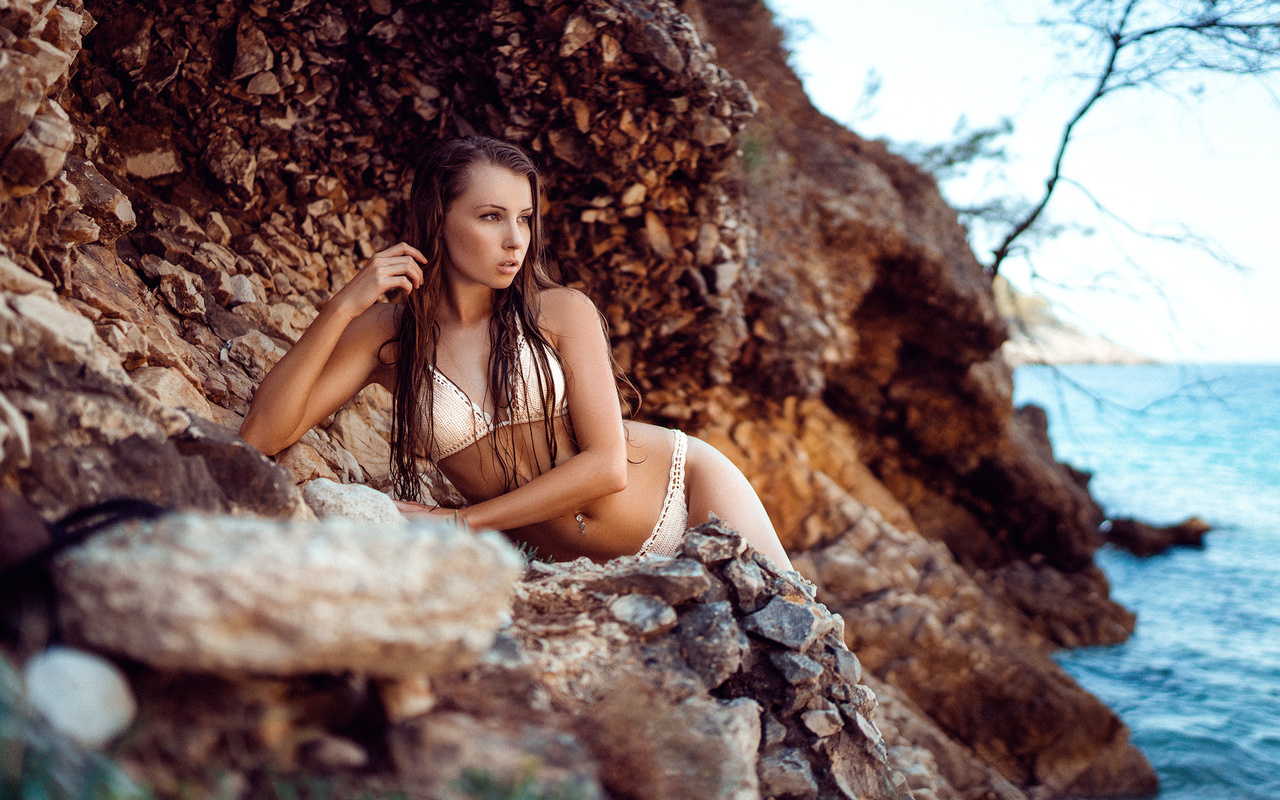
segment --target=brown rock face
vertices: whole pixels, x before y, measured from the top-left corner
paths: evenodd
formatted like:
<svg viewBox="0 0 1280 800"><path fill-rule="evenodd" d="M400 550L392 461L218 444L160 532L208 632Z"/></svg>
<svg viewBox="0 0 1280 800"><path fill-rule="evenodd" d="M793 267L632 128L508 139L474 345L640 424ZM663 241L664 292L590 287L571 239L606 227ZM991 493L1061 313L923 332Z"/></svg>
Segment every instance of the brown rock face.
<svg viewBox="0 0 1280 800"><path fill-rule="evenodd" d="M889 691L890 762L909 773L931 758L937 796L1042 786L1047 793L1149 790L1153 777L1117 719L1058 670L1045 655L1054 646L1122 641L1133 625L1092 563L1102 516L1079 475L1054 462L1041 412L1011 408L1011 373L997 351L1005 336L989 283L929 175L816 113L786 65L777 31L762 0L493 0L483 3L302 1L135 3L13 0L0 16L0 480L50 515L127 494L173 506L288 516L299 506L292 482L322 477L386 487L387 394L368 391L270 463L232 435L262 375L370 254L399 239L408 178L423 148L444 137L480 131L519 142L542 160L547 178L546 230L565 282L589 292L609 321L616 358L644 395L639 417L700 433L740 464L764 499L784 541L846 625L846 640ZM799 795L830 780L778 741L760 780ZM817 706L800 722L815 737L831 731L836 719ZM775 667L804 675L798 659Z"/></svg>

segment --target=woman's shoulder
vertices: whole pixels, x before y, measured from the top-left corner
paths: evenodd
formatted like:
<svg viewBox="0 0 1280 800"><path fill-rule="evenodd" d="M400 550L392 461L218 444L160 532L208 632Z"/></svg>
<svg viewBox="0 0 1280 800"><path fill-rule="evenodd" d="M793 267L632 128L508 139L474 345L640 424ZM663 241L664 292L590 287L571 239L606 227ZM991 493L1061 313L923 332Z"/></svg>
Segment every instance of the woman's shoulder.
<svg viewBox="0 0 1280 800"><path fill-rule="evenodd" d="M597 308L588 296L579 290L561 286L543 289L539 296L541 322L543 327L554 333L576 330L585 324L599 325L601 317Z"/></svg>

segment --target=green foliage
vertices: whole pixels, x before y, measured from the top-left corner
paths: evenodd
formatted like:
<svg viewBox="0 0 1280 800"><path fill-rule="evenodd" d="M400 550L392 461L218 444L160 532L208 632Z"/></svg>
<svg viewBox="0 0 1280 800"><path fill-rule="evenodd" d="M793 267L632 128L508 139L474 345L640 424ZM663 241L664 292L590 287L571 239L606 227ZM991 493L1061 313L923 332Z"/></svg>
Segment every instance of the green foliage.
<svg viewBox="0 0 1280 800"><path fill-rule="evenodd" d="M580 788L567 783L545 787L539 786L532 770L527 771L520 780L500 780L486 770L466 769L455 783L455 788L466 796L475 800L582 800L584 793Z"/></svg>
<svg viewBox="0 0 1280 800"><path fill-rule="evenodd" d="M931 172L940 181L962 174L978 162L984 161L1006 163L1008 158L1003 141L1015 130L1011 117L1003 117L994 125L988 127L970 128L966 117L961 115L953 129L951 141L930 145L915 142L899 145L895 148L905 157Z"/></svg>
<svg viewBox="0 0 1280 800"><path fill-rule="evenodd" d="M744 167L748 174L755 174L760 170L764 162L765 145L759 135L749 129L743 131L740 138L740 150Z"/></svg>
<svg viewBox="0 0 1280 800"><path fill-rule="evenodd" d="M526 563L531 563L534 561L539 561L543 563L554 563L555 559L549 555L543 555L539 554L538 548L525 542L514 542L518 552L523 558Z"/></svg>

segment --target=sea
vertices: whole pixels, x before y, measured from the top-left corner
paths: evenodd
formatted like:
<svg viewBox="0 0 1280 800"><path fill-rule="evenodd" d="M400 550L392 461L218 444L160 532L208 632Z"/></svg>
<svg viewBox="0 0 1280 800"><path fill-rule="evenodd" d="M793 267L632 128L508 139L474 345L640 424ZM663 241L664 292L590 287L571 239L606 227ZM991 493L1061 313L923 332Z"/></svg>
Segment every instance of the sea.
<svg viewBox="0 0 1280 800"><path fill-rule="evenodd" d="M1108 515L1169 524L1197 515L1214 526L1202 548L1179 548L1142 559L1107 546L1096 555L1111 584L1113 598L1138 614L1136 632L1124 644L1059 652L1056 659L1078 682L1113 708L1132 730L1132 739L1154 765L1161 782L1160 800L1277 800L1280 796L1280 365L1149 365L1023 366L1015 371L1015 403L1036 403L1047 410L1056 458L1093 474L1090 489Z"/></svg>

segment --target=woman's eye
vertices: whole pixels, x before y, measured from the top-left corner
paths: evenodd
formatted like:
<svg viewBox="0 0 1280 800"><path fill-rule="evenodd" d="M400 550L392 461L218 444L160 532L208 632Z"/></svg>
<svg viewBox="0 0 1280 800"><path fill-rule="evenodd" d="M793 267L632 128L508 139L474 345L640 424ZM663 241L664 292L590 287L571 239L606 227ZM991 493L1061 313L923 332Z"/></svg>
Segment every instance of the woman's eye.
<svg viewBox="0 0 1280 800"><path fill-rule="evenodd" d="M531 220L531 216L526 215L519 217L519 222L526 225L530 224Z"/></svg>
<svg viewBox="0 0 1280 800"><path fill-rule="evenodd" d="M498 216L497 213L491 212L489 213L483 214L481 218L487 220L497 220Z"/></svg>

